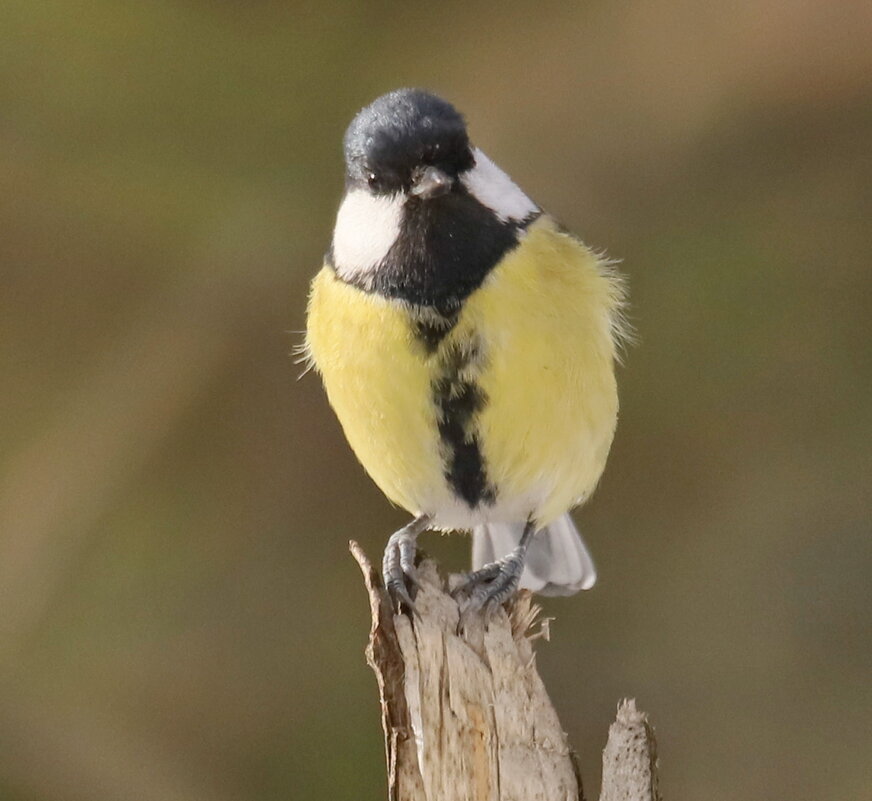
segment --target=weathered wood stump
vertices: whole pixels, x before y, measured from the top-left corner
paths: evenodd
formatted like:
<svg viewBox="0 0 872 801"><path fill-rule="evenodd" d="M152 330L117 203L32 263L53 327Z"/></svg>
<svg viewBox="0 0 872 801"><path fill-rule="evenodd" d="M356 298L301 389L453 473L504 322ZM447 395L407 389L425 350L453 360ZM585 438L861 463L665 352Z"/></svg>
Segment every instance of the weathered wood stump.
<svg viewBox="0 0 872 801"><path fill-rule="evenodd" d="M521 592L508 611L498 609L487 621L481 613L464 614L458 601L450 595L433 562L425 560L419 567L420 589L415 599L416 615L395 614L380 577L358 545L352 542L350 547L362 570L371 605L372 621L367 658L378 680L384 730L390 801L576 801L584 798L576 760L535 665L534 640L548 637L548 621L542 619L530 593ZM603 755L603 786L599 801L659 801L656 770L656 745L651 728L632 700L621 703Z"/></svg>

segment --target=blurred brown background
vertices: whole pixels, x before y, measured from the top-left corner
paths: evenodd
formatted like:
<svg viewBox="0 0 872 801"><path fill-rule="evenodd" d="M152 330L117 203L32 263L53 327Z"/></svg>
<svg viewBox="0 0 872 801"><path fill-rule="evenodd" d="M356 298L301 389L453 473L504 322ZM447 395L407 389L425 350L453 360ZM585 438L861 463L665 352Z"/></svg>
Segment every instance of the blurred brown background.
<svg viewBox="0 0 872 801"><path fill-rule="evenodd" d="M682 2L441 4L71 0L7 0L0 9L0 723L0 798L6 801L381 799L384 782L375 685L361 655L368 626L367 604L345 542L353 535L375 556L404 515L391 509L354 462L313 375L299 382L289 354L303 325L307 282L319 266L342 187L340 138L354 111L387 89L416 84L441 92L468 114L473 137L539 201L594 246L624 260L640 340L621 373L623 415L608 471L596 497L577 517L598 559L601 581L592 593L546 603L556 640L540 649L540 665L595 798L606 729L619 696L635 695L658 727L664 791L671 799L858 799L871 797L872 538L870 534L872 327L872 6L865 0L742 0L722 5ZM457 570L468 562L467 540L430 535L423 545Z"/></svg>

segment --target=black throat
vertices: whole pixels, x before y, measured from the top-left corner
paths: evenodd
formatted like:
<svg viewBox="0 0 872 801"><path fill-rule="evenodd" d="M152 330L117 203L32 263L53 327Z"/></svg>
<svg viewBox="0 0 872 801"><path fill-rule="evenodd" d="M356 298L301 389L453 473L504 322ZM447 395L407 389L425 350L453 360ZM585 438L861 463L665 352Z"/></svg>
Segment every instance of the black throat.
<svg viewBox="0 0 872 801"><path fill-rule="evenodd" d="M461 186L443 196L424 200L412 197L406 202L402 225L397 239L377 269L345 279L366 291L405 301L415 306L429 307L444 317L454 316L465 299L481 285L485 278L507 252L518 244L520 233L539 213L519 222L503 222Z"/></svg>

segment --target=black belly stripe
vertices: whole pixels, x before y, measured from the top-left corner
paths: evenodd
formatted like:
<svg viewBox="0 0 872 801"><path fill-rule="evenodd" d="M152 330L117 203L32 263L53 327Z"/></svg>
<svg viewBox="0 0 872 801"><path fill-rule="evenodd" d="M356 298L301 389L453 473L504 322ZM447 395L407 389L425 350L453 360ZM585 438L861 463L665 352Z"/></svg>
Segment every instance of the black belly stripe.
<svg viewBox="0 0 872 801"><path fill-rule="evenodd" d="M472 342L464 349L453 343L438 355L439 377L432 382L432 390L438 416L438 430L441 442L445 469L444 474L451 489L472 508L484 503L491 504L496 500L497 490L488 480L485 462L475 428L475 416L488 404L487 396L471 377L465 376L480 358L479 350Z"/></svg>
<svg viewBox="0 0 872 801"><path fill-rule="evenodd" d="M476 291L508 252L518 246L525 230L542 214L537 209L522 220L503 220L466 190L461 183L456 185L451 193L424 201L410 196L406 202L399 236L377 267L339 276L341 280L363 290L405 303L410 316L414 339L421 345L424 359L433 360L432 397L436 411L445 478L452 490L471 507L494 502L499 491L488 479L487 468L476 429L476 415L488 404L488 397L474 379L482 357L476 342L445 342L457 324L465 300ZM327 265L334 266L332 246L326 257Z"/></svg>
<svg viewBox="0 0 872 801"><path fill-rule="evenodd" d="M429 319L419 319L413 323L416 338L420 341L428 355L435 353L444 339L456 325L459 316L455 314L445 316L433 314Z"/></svg>

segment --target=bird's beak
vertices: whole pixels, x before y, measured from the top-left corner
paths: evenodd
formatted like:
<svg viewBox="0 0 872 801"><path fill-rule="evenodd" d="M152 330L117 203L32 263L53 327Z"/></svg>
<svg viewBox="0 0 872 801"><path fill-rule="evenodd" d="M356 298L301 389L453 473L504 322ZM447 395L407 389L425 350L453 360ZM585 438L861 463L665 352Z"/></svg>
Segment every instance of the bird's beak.
<svg viewBox="0 0 872 801"><path fill-rule="evenodd" d="M425 199L436 197L447 193L451 188L454 180L446 173L438 168L433 166L429 166L422 170L413 178L413 182L410 192L413 195Z"/></svg>

